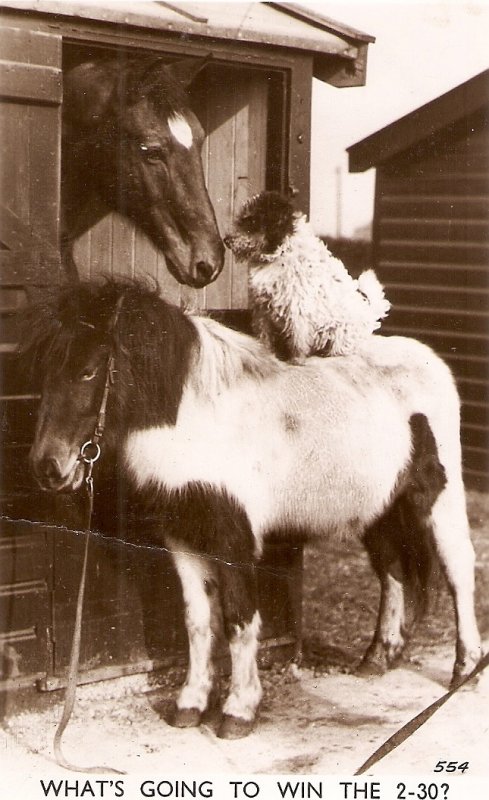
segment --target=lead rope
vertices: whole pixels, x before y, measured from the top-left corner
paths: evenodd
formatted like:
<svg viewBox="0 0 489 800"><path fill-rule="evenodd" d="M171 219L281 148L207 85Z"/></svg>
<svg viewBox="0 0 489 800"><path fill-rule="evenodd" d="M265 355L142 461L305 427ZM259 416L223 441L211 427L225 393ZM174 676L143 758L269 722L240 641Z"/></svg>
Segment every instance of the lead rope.
<svg viewBox="0 0 489 800"><path fill-rule="evenodd" d="M378 762L395 749L414 733L443 705L461 688L475 677L489 665L489 651L481 659L469 675L456 687L447 692L413 718L381 745L364 763L354 774L356 776L362 775L371 767Z"/></svg>
<svg viewBox="0 0 489 800"><path fill-rule="evenodd" d="M112 352L108 359L105 386L93 437L81 447L79 459L85 463L87 468L87 473L84 479L88 498L87 522L84 530L85 542L83 562L76 607L75 621L65 695L62 716L54 736L53 747L56 760L59 765L71 771L98 774L126 774L123 770L102 766L82 767L71 763L65 757L62 751L61 742L63 734L71 717L75 702L78 679L83 607L88 559L88 550L93 512L94 490L92 473L95 462L99 459L101 452L99 442L104 433L106 412L109 392L114 380L115 359ZM115 328L123 301L122 294L117 303L111 328Z"/></svg>
<svg viewBox="0 0 489 800"><path fill-rule="evenodd" d="M81 637L83 604L84 598L88 557L88 548L91 529L91 521L93 509L93 484L92 471L94 462L98 456L94 459L87 459L88 473L85 479L88 501L87 525L85 531L85 542L83 563L77 600L75 622L65 696L62 716L55 734L53 744L55 757L58 765L72 771L78 772L104 774L102 773L126 774L122 771L112 768L100 766L84 767L76 765L67 760L62 752L61 741L64 732L71 717L75 701L78 676Z"/></svg>

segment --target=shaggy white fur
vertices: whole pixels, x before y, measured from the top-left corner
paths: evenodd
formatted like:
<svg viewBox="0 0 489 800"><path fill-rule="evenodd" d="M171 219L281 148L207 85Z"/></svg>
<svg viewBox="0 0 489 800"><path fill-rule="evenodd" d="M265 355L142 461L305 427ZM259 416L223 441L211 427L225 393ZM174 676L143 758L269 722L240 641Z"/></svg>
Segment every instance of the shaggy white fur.
<svg viewBox="0 0 489 800"><path fill-rule="evenodd" d="M385 298L383 288L372 269L362 273L357 280L352 278L341 261L333 256L327 247L314 233L305 216L300 216L294 223L294 235L285 237L283 242L272 255L262 254L249 262L249 285L254 332L274 350L273 340L277 333L286 340L293 359L299 361L312 354L345 355L357 351L362 341L378 328L390 309L390 304Z"/></svg>

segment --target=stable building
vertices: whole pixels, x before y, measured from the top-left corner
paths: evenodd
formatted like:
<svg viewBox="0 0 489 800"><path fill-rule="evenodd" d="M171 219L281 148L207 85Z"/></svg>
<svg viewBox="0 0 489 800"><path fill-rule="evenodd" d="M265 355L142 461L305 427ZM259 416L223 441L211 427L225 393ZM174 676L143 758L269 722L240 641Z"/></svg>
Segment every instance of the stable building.
<svg viewBox="0 0 489 800"><path fill-rule="evenodd" d="M45 690L65 684L84 538L73 534L84 527L83 497L52 498L35 491L26 458L35 422L37 399L26 387L14 357L17 335L14 315L28 291L65 281L59 257L60 181L62 140L63 74L73 65L96 55L154 53L170 60L212 53L212 61L193 86L191 103L206 131L203 158L208 190L223 235L244 199L265 188L289 192L306 213L309 205L311 98L313 76L341 89L365 83L367 50L374 38L291 3L91 3L48 0L4 0L0 14L0 134L3 156L0 169L0 285L3 328L0 350L3 374L1 387L2 423L0 562L0 687L7 690L37 683ZM81 657L83 682L152 669L185 660L187 647L180 590L169 555L149 547L124 547L124 512L114 516L114 537L92 537ZM206 308L240 325L248 304L246 271L236 266L230 252L219 280L201 291L182 287L168 274L163 255L127 219L111 213L76 241L75 257L81 276L92 278L102 274L148 275L158 280L163 294L173 302ZM300 643L301 549L280 543L266 553L260 571L260 609L264 620L262 654L293 653Z"/></svg>
<svg viewBox="0 0 489 800"><path fill-rule="evenodd" d="M376 178L373 237L373 264L392 304L392 309L382 328L385 332L416 337L434 348L452 368L462 397L462 433L464 472L468 484L484 489L489 486L489 74L487 70L363 140L348 148L350 172L361 172L375 167Z"/></svg>

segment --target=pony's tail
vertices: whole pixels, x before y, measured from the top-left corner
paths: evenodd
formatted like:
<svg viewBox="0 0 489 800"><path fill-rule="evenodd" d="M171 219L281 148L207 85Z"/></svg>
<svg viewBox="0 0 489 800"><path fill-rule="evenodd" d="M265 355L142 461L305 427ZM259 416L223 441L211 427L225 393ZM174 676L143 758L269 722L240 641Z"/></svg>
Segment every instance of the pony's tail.
<svg viewBox="0 0 489 800"><path fill-rule="evenodd" d="M357 283L358 289L368 302L371 308L373 316L377 321L385 318L390 310L391 304L385 297L384 288L378 279L374 271L370 269L360 274Z"/></svg>
<svg viewBox="0 0 489 800"><path fill-rule="evenodd" d="M414 628L426 614L438 591L441 579L440 564L433 538L428 526L409 520L405 520L405 530L409 530L409 535L398 542L398 551L404 577L406 594L406 611L410 617L409 626Z"/></svg>

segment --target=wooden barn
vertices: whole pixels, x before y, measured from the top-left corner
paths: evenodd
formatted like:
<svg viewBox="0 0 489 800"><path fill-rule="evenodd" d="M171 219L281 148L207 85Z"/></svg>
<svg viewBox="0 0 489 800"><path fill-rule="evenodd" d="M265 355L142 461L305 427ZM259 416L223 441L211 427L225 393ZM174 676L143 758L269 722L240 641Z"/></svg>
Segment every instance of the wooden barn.
<svg viewBox="0 0 489 800"><path fill-rule="evenodd" d="M28 292L63 280L59 254L60 186L64 73L73 65L97 54L159 54L170 60L212 53L213 59L192 87L192 104L207 134L202 155L208 189L223 235L241 201L262 188L286 190L306 212L309 198L311 94L313 76L342 88L365 83L367 48L373 38L289 3L180 4L155 2L103 4L49 0L5 0L0 11L0 132L3 155L0 171L0 242L2 313L2 460L2 524L0 532L0 686L6 689L38 683L45 690L63 685L69 654L82 549L80 500L76 497L54 498L36 492L28 473L27 456L35 419L36 399L13 359L16 339L15 314ZM116 497L113 537L94 536L91 551L82 648L83 681L153 669L185 657L186 645L179 588L167 555L149 547L129 548L116 541L124 529L124 498ZM76 241L75 258L82 277L104 274L150 275L158 279L166 298L212 310L236 324L242 324L247 306L247 278L229 256L219 280L201 291L179 286L167 272L162 254L126 219L111 213ZM273 547L263 560L260 592L265 653L276 647L292 651L300 638L301 550L282 545Z"/></svg>
<svg viewBox="0 0 489 800"><path fill-rule="evenodd" d="M462 399L462 435L466 483L487 489L489 482L489 71L485 71L349 148L350 172L360 172L376 167L376 181L373 241L375 267L393 305L390 315L383 326L386 332L410 335L430 344L450 365L457 379Z"/></svg>

